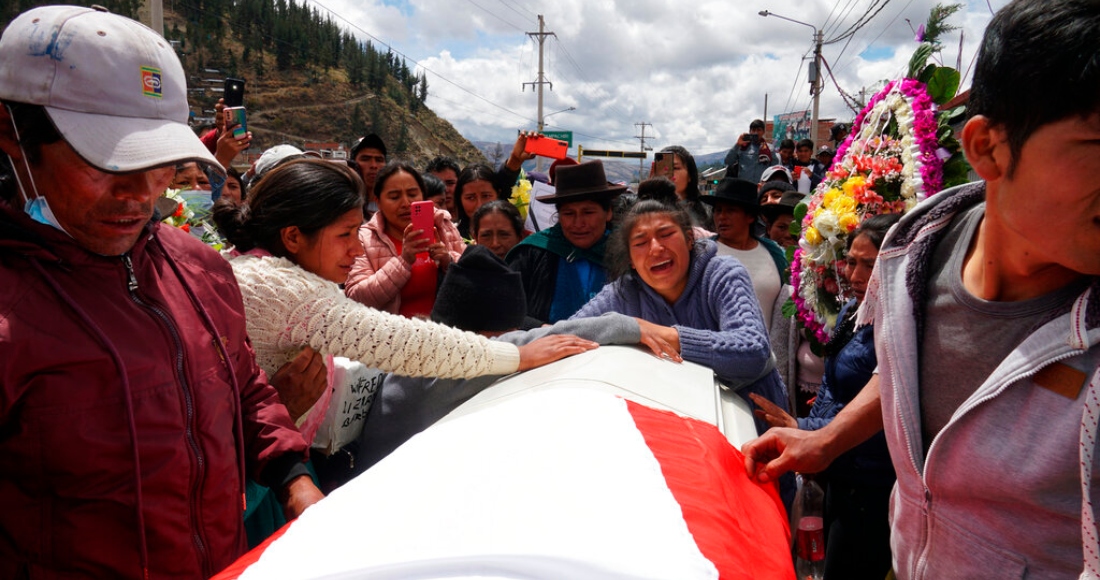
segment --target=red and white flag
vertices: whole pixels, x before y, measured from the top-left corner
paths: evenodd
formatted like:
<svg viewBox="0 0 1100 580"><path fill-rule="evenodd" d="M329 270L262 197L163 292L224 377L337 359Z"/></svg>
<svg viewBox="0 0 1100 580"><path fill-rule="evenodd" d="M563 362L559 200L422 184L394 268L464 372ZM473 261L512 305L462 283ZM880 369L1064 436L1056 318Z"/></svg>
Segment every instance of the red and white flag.
<svg viewBox="0 0 1100 580"><path fill-rule="evenodd" d="M432 427L414 438L371 469L308 510L273 539L245 556L216 579L390 578L753 579L793 579L788 518L773 485L758 485L746 475L742 456L713 425L630 402L610 394L585 389L559 388L527 393Z"/></svg>

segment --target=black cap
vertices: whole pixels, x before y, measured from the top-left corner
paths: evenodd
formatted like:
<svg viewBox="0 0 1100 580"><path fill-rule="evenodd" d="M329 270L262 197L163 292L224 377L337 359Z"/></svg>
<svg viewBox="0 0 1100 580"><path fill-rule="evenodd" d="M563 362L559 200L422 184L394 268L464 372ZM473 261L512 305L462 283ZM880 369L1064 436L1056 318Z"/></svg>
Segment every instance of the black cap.
<svg viewBox="0 0 1100 580"><path fill-rule="evenodd" d="M376 134L372 133L363 137L355 143L351 151L351 157L354 159L358 152L365 148L373 148L381 151L383 156L387 156L387 152L386 147L381 137Z"/></svg>
<svg viewBox="0 0 1100 580"><path fill-rule="evenodd" d="M526 313L526 299L520 274L510 269L504 262L485 246L473 245L467 248L460 259L449 267L438 293L431 314L431 320L471 332L495 332L513 330L523 326Z"/></svg>

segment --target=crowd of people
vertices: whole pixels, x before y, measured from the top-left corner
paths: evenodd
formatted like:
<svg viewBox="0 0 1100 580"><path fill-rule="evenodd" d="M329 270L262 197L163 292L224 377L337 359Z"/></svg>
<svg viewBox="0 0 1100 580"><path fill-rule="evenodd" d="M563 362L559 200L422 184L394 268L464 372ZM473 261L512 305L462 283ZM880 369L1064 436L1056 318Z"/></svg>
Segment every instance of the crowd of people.
<svg viewBox="0 0 1100 580"><path fill-rule="evenodd" d="M608 344L638 344L662 359L700 363L753 405L759 438L744 446L745 469L761 483L777 481L789 501L789 471L819 473L825 486L826 578L1035 577L1100 577L1096 437L1100 424L1100 230L1100 155L1100 7L1090 0L1013 0L990 23L977 62L962 145L980 181L933 196L906 215L876 215L851 233L841 275L846 302L825 352L815 351L783 308L789 302L795 210L824 178L834 153L807 140L766 142L763 121L753 121L726 156L726 179L703 195L695 158L681 145L662 149L671 159L635 188L608 181L602 162L558 161L547 175L522 176L527 132L499 168L437 156L422 168L389 157L384 139L372 133L355 142L348 162L327 160L285 144L269 148L243 173L232 167L254 138L227 125L218 103L215 127L199 136L188 125L185 74L173 49L148 27L97 7L49 6L27 11L9 24L0 41L0 361L0 577L208 578L316 502L506 374L537 367ZM333 357L385 373L361 428L339 451L310 448L334 392ZM164 220L180 205L157 203L177 190L199 192L220 252ZM546 179L533 203L554 207L555 223L532 225L510 199L519 179ZM50 49L40 46L44 28L67 41ZM428 223L412 218L431 199Z"/></svg>

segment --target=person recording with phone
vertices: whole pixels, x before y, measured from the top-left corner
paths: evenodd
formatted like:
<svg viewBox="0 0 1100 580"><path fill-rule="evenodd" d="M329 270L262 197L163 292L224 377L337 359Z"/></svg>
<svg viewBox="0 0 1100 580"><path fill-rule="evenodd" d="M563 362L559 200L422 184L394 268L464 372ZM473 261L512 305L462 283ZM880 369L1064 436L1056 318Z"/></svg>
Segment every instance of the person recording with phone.
<svg viewBox="0 0 1100 580"><path fill-rule="evenodd" d="M427 232L414 221L414 203L424 200L424 183L418 171L408 164L395 162L382 169L377 176L374 193L379 209L357 232L366 254L355 259L346 281L345 292L348 297L368 306L409 317L428 317L433 306L438 281L451 263L457 260L465 249L465 243L445 210L434 208L431 213L432 231Z"/></svg>
<svg viewBox="0 0 1100 580"><path fill-rule="evenodd" d="M675 192L678 199L678 204L686 210L691 218L694 226L706 230L708 236L714 229L713 218L711 208L700 201L698 169L694 158L686 148L678 145L667 146L655 155L655 163L650 175L657 177L668 177L675 185Z"/></svg>
<svg viewBox="0 0 1100 580"><path fill-rule="evenodd" d="M724 161L727 167L726 177L736 177L756 183L760 181L764 169L774 164L774 157L764 138L765 124L763 120L757 119L751 122L749 132L741 135L734 147L730 149Z"/></svg>

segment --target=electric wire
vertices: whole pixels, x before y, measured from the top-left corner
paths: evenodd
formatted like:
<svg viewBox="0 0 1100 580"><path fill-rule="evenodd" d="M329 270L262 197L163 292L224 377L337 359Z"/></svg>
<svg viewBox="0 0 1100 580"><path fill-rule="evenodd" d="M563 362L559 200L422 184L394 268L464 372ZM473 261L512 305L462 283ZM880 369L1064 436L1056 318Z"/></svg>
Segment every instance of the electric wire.
<svg viewBox="0 0 1100 580"><path fill-rule="evenodd" d="M853 35L865 26L881 12L890 2L890 0L873 0L873 1L867 12L844 32L830 40L824 42L823 44L833 44L845 39Z"/></svg>
<svg viewBox="0 0 1100 580"><path fill-rule="evenodd" d="M483 11L504 23L509 26L521 32L525 32L522 27L516 25L497 14L491 11L487 7L482 6L473 0L468 0L468 2Z"/></svg>
<svg viewBox="0 0 1100 580"><path fill-rule="evenodd" d="M536 20L538 15L527 8L515 0L511 0L511 4L518 7L529 14L532 18L533 16ZM509 4L505 0L501 0L502 3Z"/></svg>
<svg viewBox="0 0 1100 580"><path fill-rule="evenodd" d="M520 12L513 6L503 0L499 0L501 3L503 5L510 10L518 15L522 19L525 21L529 19L529 18ZM533 14L532 14L532 16L538 16Z"/></svg>
<svg viewBox="0 0 1100 580"><path fill-rule="evenodd" d="M829 20L836 11L837 6L839 6L839 2L835 3L832 11L821 28L823 35L830 36L840 28L841 24L848 16L854 8L855 0L848 0L837 14L836 18L830 25Z"/></svg>

